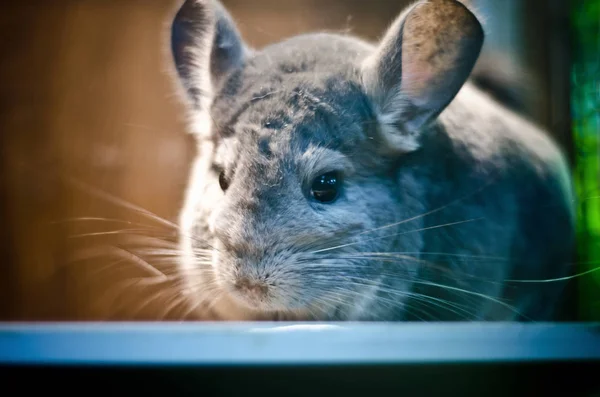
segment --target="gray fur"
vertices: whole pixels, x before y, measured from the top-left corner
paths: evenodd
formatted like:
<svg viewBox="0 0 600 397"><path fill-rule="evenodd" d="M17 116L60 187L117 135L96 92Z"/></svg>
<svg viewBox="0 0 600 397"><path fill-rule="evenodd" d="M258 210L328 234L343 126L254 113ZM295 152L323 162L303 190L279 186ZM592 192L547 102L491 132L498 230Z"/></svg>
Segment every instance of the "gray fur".
<svg viewBox="0 0 600 397"><path fill-rule="evenodd" d="M416 141L394 150L389 129L383 128L374 89L365 82L365 63L379 52L388 57L390 41L378 47L353 37L320 33L298 36L251 53L242 42L232 43L218 57L236 61L211 63L212 80L189 80L200 60L178 56L178 51L215 40L198 37L184 43L174 40L175 59L185 86L195 95L203 95L207 108L191 106L192 120L204 119L207 123L190 127L198 136L199 153L190 180L188 196L181 214L183 258L181 267L195 296L212 304L221 319L285 318L331 320L550 320L561 297L562 286L555 283L510 284L506 279L540 279L565 276L572 255L573 219L570 179L562 153L542 131L494 102L467 81L458 94L427 88L451 101L432 122L415 131ZM173 28L181 36L181 18L219 25L225 38L241 40L227 14L208 11L219 4L213 1L186 1L188 14L179 13ZM341 198L329 205L311 199L309 192L313 178L332 170L343 172L344 182ZM471 67L467 66L439 77L465 80ZM380 81L390 90L403 84L387 72ZM463 54L472 64L480 49L474 44ZM220 170L224 170L230 187L222 193L218 180ZM390 57L387 70L403 70L398 57ZM213 27L196 27L192 34L213 34ZM394 123L411 123L401 111ZM402 91L386 98L402 99Z"/></svg>

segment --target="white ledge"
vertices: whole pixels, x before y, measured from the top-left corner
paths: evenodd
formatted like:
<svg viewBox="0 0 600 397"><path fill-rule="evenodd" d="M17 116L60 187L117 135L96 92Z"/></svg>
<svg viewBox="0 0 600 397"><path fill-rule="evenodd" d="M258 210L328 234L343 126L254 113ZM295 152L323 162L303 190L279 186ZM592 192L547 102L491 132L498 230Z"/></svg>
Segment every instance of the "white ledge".
<svg viewBox="0 0 600 397"><path fill-rule="evenodd" d="M600 324L504 323L221 323L115 323L0 323L0 364L101 365L271 365L292 364L296 365L453 363L468 362L478 363L559 361L572 360L600 360Z"/></svg>

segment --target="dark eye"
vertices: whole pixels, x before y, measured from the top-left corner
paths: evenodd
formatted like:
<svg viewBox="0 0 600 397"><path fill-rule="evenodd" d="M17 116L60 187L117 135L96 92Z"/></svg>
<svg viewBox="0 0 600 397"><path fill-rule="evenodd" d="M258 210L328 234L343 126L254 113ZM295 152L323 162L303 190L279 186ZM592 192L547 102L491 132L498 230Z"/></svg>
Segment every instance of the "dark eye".
<svg viewBox="0 0 600 397"><path fill-rule="evenodd" d="M229 185L229 181L226 176L224 171L221 171L219 175L219 184L222 190L225 191L228 189Z"/></svg>
<svg viewBox="0 0 600 397"><path fill-rule="evenodd" d="M313 181L311 188L311 195L318 201L324 203L330 203L334 201L338 198L342 181L340 172L330 172L319 176Z"/></svg>

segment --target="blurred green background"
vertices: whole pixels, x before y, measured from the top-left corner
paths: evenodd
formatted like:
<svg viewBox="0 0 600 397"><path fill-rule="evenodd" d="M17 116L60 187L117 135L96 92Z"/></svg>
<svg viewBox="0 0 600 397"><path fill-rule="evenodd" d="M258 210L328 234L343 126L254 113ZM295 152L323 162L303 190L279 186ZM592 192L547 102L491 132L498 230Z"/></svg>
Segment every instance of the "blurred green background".
<svg viewBox="0 0 600 397"><path fill-rule="evenodd" d="M572 2L571 18L572 36L572 69L571 80L572 90L571 101L575 162L573 175L577 193L577 210L579 257L579 272L590 272L579 279L579 314L582 320L600 320L600 272L594 270L600 266L600 0L580 0Z"/></svg>

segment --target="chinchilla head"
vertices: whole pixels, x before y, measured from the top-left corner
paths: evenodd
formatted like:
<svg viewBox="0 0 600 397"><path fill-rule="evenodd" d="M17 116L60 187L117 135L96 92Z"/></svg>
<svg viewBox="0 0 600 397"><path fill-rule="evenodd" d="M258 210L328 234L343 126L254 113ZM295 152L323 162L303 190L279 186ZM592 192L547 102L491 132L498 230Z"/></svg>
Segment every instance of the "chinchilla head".
<svg viewBox="0 0 600 397"><path fill-rule="evenodd" d="M392 252L418 252L423 244L418 222L401 222L412 215L426 211L420 197L425 187L401 169L402 161L420 148L421 138L435 127L436 118L455 96L471 72L483 42L483 32L477 18L462 4L453 0L418 1L397 18L376 46L354 38L329 34L301 35L256 51L245 44L230 15L218 1L188 0L180 7L172 26L172 48L178 77L188 106L191 128L197 139L199 150L190 181L187 199L181 217L183 251L182 267L188 271L194 292L207 298L227 297L238 306L263 313L294 313L307 318L330 319L389 318L402 309L403 297L408 295L420 263L385 254Z"/></svg>

